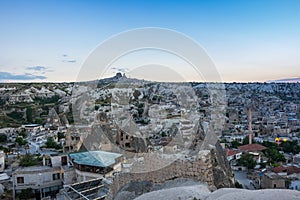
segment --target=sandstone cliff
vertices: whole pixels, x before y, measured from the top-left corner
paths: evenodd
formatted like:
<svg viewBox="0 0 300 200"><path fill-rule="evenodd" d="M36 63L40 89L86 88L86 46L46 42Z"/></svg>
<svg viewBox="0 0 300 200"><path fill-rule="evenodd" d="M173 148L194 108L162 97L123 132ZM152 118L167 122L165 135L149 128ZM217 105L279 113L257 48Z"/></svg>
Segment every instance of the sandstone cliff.
<svg viewBox="0 0 300 200"><path fill-rule="evenodd" d="M162 155L160 155L156 161L153 154L144 154L144 161L141 166L135 168L133 167L131 172L124 172L115 177L110 189L113 196L117 195L118 191L126 192L126 191L130 193L131 197L126 199L131 199L146 192L152 191L151 186L149 189L149 184L160 184L167 182L165 181L175 180L179 178L184 178L207 184L209 189L214 192L217 188L230 187L234 187L233 175L222 148L213 132L211 127L207 126L201 122L199 122L196 127L194 137L192 144L185 154L177 155L176 159ZM140 185L145 182L150 183L144 187L139 189L139 187L134 188L134 185ZM168 159L173 159L172 162L168 162Z"/></svg>

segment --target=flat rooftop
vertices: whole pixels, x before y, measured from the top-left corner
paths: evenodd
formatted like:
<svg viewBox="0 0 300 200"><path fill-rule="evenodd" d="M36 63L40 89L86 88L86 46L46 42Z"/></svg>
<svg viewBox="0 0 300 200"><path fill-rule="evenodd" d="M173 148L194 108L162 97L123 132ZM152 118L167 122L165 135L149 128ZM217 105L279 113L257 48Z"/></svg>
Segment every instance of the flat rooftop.
<svg viewBox="0 0 300 200"><path fill-rule="evenodd" d="M271 179L282 179L283 177L279 175L278 174L273 172L268 172L270 173L264 173L264 175L265 175Z"/></svg>
<svg viewBox="0 0 300 200"><path fill-rule="evenodd" d="M112 165L116 163L116 159L121 157L123 155L121 154L116 153L101 151L85 151L87 152L71 153L69 154L71 158L76 164L83 165L93 166L102 167L107 167Z"/></svg>
<svg viewBox="0 0 300 200"><path fill-rule="evenodd" d="M60 170L60 167L54 167L44 166L40 166L36 165L38 166L34 166L26 167L18 168L15 172L18 174L35 173L44 172L51 171Z"/></svg>

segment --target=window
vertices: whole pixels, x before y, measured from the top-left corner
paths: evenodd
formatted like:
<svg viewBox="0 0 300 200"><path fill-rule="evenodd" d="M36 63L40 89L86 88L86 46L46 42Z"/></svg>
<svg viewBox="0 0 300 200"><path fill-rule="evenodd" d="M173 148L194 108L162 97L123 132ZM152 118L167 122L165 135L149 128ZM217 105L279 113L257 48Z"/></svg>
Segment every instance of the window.
<svg viewBox="0 0 300 200"><path fill-rule="evenodd" d="M85 166L85 171L88 172L92 172L91 168L89 166Z"/></svg>
<svg viewBox="0 0 300 200"><path fill-rule="evenodd" d="M67 165L67 156L62 156L61 158L61 162L63 166L66 165Z"/></svg>
<svg viewBox="0 0 300 200"><path fill-rule="evenodd" d="M57 180L60 179L60 173L56 173L52 175L53 179L53 180Z"/></svg>
<svg viewBox="0 0 300 200"><path fill-rule="evenodd" d="M17 183L24 183L24 177L17 177Z"/></svg>
<svg viewBox="0 0 300 200"><path fill-rule="evenodd" d="M130 143L125 143L125 147L128 148L130 148Z"/></svg>

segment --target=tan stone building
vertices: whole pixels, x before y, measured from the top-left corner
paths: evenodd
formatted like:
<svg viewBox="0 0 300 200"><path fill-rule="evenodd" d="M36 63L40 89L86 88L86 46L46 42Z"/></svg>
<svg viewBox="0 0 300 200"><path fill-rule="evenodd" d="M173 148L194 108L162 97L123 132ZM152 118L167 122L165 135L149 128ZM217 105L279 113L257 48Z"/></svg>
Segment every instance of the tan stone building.
<svg viewBox="0 0 300 200"><path fill-rule="evenodd" d="M261 185L262 189L274 189L272 188L281 189L285 189L286 187L286 179L283 177L273 172L268 172L270 173L264 173L261 180Z"/></svg>

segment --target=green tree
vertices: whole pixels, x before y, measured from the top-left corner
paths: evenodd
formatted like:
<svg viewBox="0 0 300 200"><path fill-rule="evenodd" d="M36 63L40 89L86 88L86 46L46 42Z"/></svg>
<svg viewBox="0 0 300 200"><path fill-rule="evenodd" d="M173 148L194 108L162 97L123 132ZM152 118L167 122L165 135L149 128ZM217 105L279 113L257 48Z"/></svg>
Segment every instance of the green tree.
<svg viewBox="0 0 300 200"><path fill-rule="evenodd" d="M7 117L8 116L14 119L19 121L23 121L24 120L23 117L23 113L21 112L14 111L10 113L7 113Z"/></svg>
<svg viewBox="0 0 300 200"><path fill-rule="evenodd" d="M242 145L242 144L235 140L230 143L232 148L237 148Z"/></svg>
<svg viewBox="0 0 300 200"><path fill-rule="evenodd" d="M285 155L282 155L277 149L273 149L267 148L269 149L264 150L264 154L269 160L269 162L273 163L273 164L277 162L285 162L286 160L284 156Z"/></svg>
<svg viewBox="0 0 300 200"><path fill-rule="evenodd" d="M245 145L249 144L249 137L247 135L243 140L243 145ZM252 138L252 143L257 143L253 140Z"/></svg>
<svg viewBox="0 0 300 200"><path fill-rule="evenodd" d="M4 134L0 134L0 142L7 142L7 136Z"/></svg>
<svg viewBox="0 0 300 200"><path fill-rule="evenodd" d="M221 143L227 143L226 139L222 139L218 141Z"/></svg>
<svg viewBox="0 0 300 200"><path fill-rule="evenodd" d="M161 134L162 137L167 137L167 133L163 131Z"/></svg>
<svg viewBox="0 0 300 200"><path fill-rule="evenodd" d="M258 163L254 160L253 155L249 154L246 154L242 155L238 162L238 164L246 167L249 169L253 169L257 164Z"/></svg>
<svg viewBox="0 0 300 200"><path fill-rule="evenodd" d="M64 133L60 132L57 133L58 140L63 139L61 138L65 138L65 137Z"/></svg>
<svg viewBox="0 0 300 200"><path fill-rule="evenodd" d="M45 144L47 148L51 148L60 149L62 148L61 145L57 144L52 137L48 138L47 139L47 140Z"/></svg>
<svg viewBox="0 0 300 200"><path fill-rule="evenodd" d="M270 149L278 149L278 145L276 143L267 141L265 141L263 142L263 146L264 146Z"/></svg>
<svg viewBox="0 0 300 200"><path fill-rule="evenodd" d="M33 109L30 107L29 106L26 110L26 112L27 122L32 123L33 123L33 116L32 118L33 114Z"/></svg>
<svg viewBox="0 0 300 200"><path fill-rule="evenodd" d="M19 198L21 200L31 199L35 197L34 193L33 192L32 188L29 188L21 190L21 193L17 195Z"/></svg>
<svg viewBox="0 0 300 200"><path fill-rule="evenodd" d="M30 154L26 154L21 158L20 162L20 166L26 167L31 166L37 165L39 164L38 160L32 155Z"/></svg>
<svg viewBox="0 0 300 200"><path fill-rule="evenodd" d="M280 145L280 146L284 152L289 153L298 154L300 151L300 147L297 142L298 141L285 141L287 142L282 142Z"/></svg>
<svg viewBox="0 0 300 200"><path fill-rule="evenodd" d="M235 187L238 188L243 188L242 184L241 184L237 181L235 181Z"/></svg>
<svg viewBox="0 0 300 200"><path fill-rule="evenodd" d="M0 106L4 106L6 104L6 100L2 98L0 100Z"/></svg>
<svg viewBox="0 0 300 200"><path fill-rule="evenodd" d="M41 118L35 118L34 123L39 124L43 124L44 122L45 121Z"/></svg>
<svg viewBox="0 0 300 200"><path fill-rule="evenodd" d="M28 142L21 137L17 137L15 141L15 142L19 144L20 146L28 144L26 143Z"/></svg>
<svg viewBox="0 0 300 200"><path fill-rule="evenodd" d="M9 148L5 148L7 147L0 146L0 150L3 150L5 154L6 153L7 153L11 151L11 149Z"/></svg>
<svg viewBox="0 0 300 200"><path fill-rule="evenodd" d="M25 130L22 130L22 131L18 133L18 135L24 138L28 137L27 136L27 134Z"/></svg>

